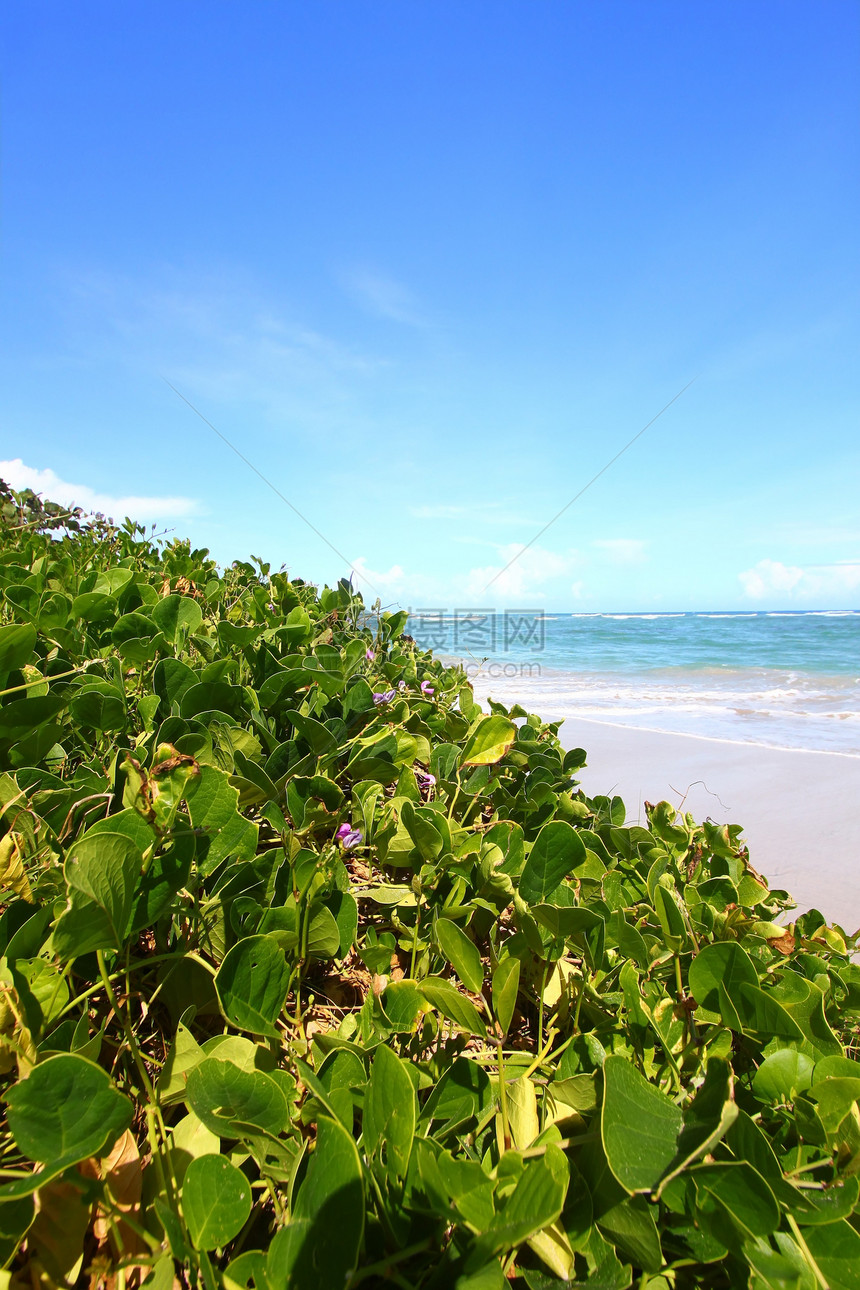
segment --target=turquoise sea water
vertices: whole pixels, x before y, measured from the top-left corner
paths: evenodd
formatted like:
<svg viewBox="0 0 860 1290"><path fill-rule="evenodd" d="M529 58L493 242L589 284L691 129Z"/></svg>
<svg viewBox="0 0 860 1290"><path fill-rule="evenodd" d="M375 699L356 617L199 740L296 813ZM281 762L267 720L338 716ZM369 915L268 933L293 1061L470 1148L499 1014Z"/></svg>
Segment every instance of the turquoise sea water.
<svg viewBox="0 0 860 1290"><path fill-rule="evenodd" d="M407 629L419 643L464 661L479 692L507 702L518 701L548 717L572 717L772 746L860 754L860 612L720 612L644 614L551 614L527 609L493 614L474 609L439 614L415 611Z"/></svg>

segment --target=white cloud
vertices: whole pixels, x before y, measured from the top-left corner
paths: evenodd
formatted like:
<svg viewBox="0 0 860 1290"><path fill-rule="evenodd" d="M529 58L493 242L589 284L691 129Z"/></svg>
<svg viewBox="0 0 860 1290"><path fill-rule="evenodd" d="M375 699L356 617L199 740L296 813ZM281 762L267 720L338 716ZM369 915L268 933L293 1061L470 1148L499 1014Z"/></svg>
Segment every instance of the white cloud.
<svg viewBox="0 0 860 1290"><path fill-rule="evenodd" d="M382 597L412 607L433 607L448 612L455 608L476 607L538 605L548 600L547 584L569 575L580 566L580 557L576 551L557 553L538 546L525 548L522 544L514 543L496 547L500 563L477 567L448 576L412 571L395 564L385 571L370 568L362 556L353 565L358 576L356 584L367 594L369 588ZM577 581L571 589L578 599L583 593L583 584ZM561 585L554 590L560 595L565 595L565 587ZM511 568L504 568L513 559Z"/></svg>
<svg viewBox="0 0 860 1290"><path fill-rule="evenodd" d="M643 563L647 558L645 550L647 543L643 540L618 538L612 539L595 540L591 543L592 547L604 552L613 563L624 564L636 564Z"/></svg>
<svg viewBox="0 0 860 1290"><path fill-rule="evenodd" d="M363 308L373 314L412 326L421 326L425 324L413 295L405 286L385 274L364 267L357 267L342 276L342 282L349 293Z"/></svg>
<svg viewBox="0 0 860 1290"><path fill-rule="evenodd" d="M128 516L138 520L187 517L197 511L198 505L195 500L184 496L115 496L99 492L87 485L67 482L49 468L40 469L26 465L21 458L0 462L0 475L16 492L28 488L42 495L44 499L69 507L80 506L85 512L99 512L119 520Z"/></svg>
<svg viewBox="0 0 860 1290"><path fill-rule="evenodd" d="M772 600L779 598L823 605L841 599L860 588L860 562L847 561L824 565L794 566L766 558L757 562L751 569L742 572L738 575L746 597L755 600Z"/></svg>
<svg viewBox="0 0 860 1290"><path fill-rule="evenodd" d="M577 552L558 553L536 545L527 547L519 543L510 543L499 548L500 564L471 569L467 577L466 584L467 593L479 599L490 597L493 601L519 599L545 599L544 584L572 572L581 562Z"/></svg>
<svg viewBox="0 0 860 1290"><path fill-rule="evenodd" d="M363 592L366 600L379 595L384 605L400 604L405 607L425 606L445 607L457 601L456 579L446 579L433 574L406 570L399 564L394 564L387 569L375 569L369 566L366 557L361 556L353 563L356 587Z"/></svg>
<svg viewBox="0 0 860 1290"><path fill-rule="evenodd" d="M347 424L352 434L363 419L359 401L367 384L388 366L387 360L318 330L293 314L288 302L273 301L260 287L228 269L206 276L155 266L144 280L96 273L82 273L66 281L67 294L62 303L66 317L69 353L78 360L125 365L148 376L163 374L193 402L200 398L239 405L245 413L262 409L279 431L287 423L310 438L335 424ZM165 399L175 398L165 389Z"/></svg>

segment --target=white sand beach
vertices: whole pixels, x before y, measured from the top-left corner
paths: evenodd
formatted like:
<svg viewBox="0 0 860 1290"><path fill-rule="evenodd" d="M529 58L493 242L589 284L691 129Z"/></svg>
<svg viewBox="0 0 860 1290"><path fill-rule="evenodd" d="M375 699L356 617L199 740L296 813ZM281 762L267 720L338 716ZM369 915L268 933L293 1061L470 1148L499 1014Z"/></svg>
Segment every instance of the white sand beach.
<svg viewBox="0 0 860 1290"><path fill-rule="evenodd" d="M576 718L566 720L559 733L565 747L585 747L589 764L577 775L587 794L619 794L627 806L628 822L644 821L644 802L666 800L691 812L695 818L743 824L753 866L772 884L791 891L801 911L813 906L852 934L860 925L860 757L836 753L789 750L632 728Z"/></svg>

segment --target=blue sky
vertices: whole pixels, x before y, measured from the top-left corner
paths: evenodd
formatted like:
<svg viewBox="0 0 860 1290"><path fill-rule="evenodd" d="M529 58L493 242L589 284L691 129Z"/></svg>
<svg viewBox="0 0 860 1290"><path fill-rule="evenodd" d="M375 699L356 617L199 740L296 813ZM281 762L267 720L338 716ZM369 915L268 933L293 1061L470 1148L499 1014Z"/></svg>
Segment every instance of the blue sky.
<svg viewBox="0 0 860 1290"><path fill-rule="evenodd" d="M255 552L307 579L332 581L356 565L369 597L413 607L533 606L562 610L857 606L860 601L858 378L860 7L854 0L692 3L687 0L497 0L163 4L44 0L8 7L4 32L2 474L56 496L176 529L225 560ZM337 557L167 388L166 377L344 554ZM519 551L694 376L697 381L534 545Z"/></svg>

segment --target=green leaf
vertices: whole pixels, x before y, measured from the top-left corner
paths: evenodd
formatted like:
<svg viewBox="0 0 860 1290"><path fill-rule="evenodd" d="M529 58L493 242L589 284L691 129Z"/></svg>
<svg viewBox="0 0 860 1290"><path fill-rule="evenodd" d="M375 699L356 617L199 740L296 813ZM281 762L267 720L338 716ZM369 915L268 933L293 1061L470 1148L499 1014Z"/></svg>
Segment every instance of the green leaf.
<svg viewBox="0 0 860 1290"><path fill-rule="evenodd" d="M363 1123L363 1140L365 1148L371 1155L382 1149L390 1178L403 1180L407 1171L417 1119L417 1103L412 1081L404 1064L387 1046L383 1045L377 1049L372 1063L370 1079L365 1096Z"/></svg>
<svg viewBox="0 0 860 1290"><path fill-rule="evenodd" d="M664 941L668 949L677 954L683 947L687 938L687 927L674 892L674 887L666 887L662 881L656 884L653 892L655 908L660 922Z"/></svg>
<svg viewBox="0 0 860 1290"><path fill-rule="evenodd" d="M860 1096L860 1079L856 1078L837 1076L818 1081L814 1084L809 1093L810 1098L818 1103L818 1112L828 1134L835 1134L842 1121Z"/></svg>
<svg viewBox="0 0 860 1290"><path fill-rule="evenodd" d="M186 664L174 658L166 658L157 663L153 676L153 687L168 711L174 703L179 703L185 692L199 682L199 676Z"/></svg>
<svg viewBox="0 0 860 1290"><path fill-rule="evenodd" d="M718 1202L718 1211L710 1210L711 1217L717 1219L718 1232L724 1230L721 1211L725 1211L741 1235L764 1236L777 1229L780 1223L780 1208L769 1186L755 1168L746 1162L727 1162L695 1166L688 1175L694 1180L699 1200L699 1206L708 1212L706 1196Z"/></svg>
<svg viewBox="0 0 860 1290"><path fill-rule="evenodd" d="M341 933L334 915L325 905L319 905L311 910L308 931L307 949L310 956L322 960L332 958L340 952Z"/></svg>
<svg viewBox="0 0 860 1290"><path fill-rule="evenodd" d="M550 1143L544 1156L527 1163L506 1203L494 1216L487 1231L477 1238L467 1261L466 1270L470 1271L481 1266L491 1254L513 1248L554 1222L561 1212L569 1176L568 1164L561 1150Z"/></svg>
<svg viewBox="0 0 860 1290"><path fill-rule="evenodd" d="M498 713L483 719L466 743L460 758L460 766L484 766L497 764L513 745L517 729L514 723Z"/></svg>
<svg viewBox="0 0 860 1290"><path fill-rule="evenodd" d="M251 860L257 852L259 827L240 815L237 808L239 795L238 790L231 785L223 772L212 766L203 766L200 775L190 782L188 788L188 808L193 828L203 831L205 836L198 838L198 865L204 874L212 872L222 860L229 856L242 860Z"/></svg>
<svg viewBox="0 0 860 1290"><path fill-rule="evenodd" d="M206 1251L223 1247L239 1233L250 1215L252 1204L250 1183L243 1173L221 1155L207 1154L192 1159L186 1170L181 1193L182 1209L191 1239L196 1249Z"/></svg>
<svg viewBox="0 0 860 1290"><path fill-rule="evenodd" d="M28 1158L45 1166L39 1173L0 1187L0 1201L26 1195L74 1165L90 1157L104 1155L131 1123L134 1109L130 1100L118 1091L107 1073L94 1063L76 1054L59 1054L35 1066L28 1077L12 1086L6 1094L8 1125L18 1149Z"/></svg>
<svg viewBox="0 0 860 1290"><path fill-rule="evenodd" d="M445 849L444 839L436 822L437 813L427 808L415 808L411 802L405 800L401 807L401 818L404 826L423 859L428 862L435 860Z"/></svg>
<svg viewBox="0 0 860 1290"><path fill-rule="evenodd" d="M554 821L543 826L531 848L519 881L519 893L522 899L529 903L537 903L545 900L574 868L586 859L586 849L578 832L568 822Z"/></svg>
<svg viewBox="0 0 860 1290"><path fill-rule="evenodd" d="M348 1286L357 1265L364 1230L365 1210L362 1167L354 1139L338 1121L321 1115L317 1124L316 1144L288 1224L277 1232L270 1245L267 1260L268 1282L271 1287L288 1287L292 1290L325 1290Z"/></svg>
<svg viewBox="0 0 860 1290"><path fill-rule="evenodd" d="M683 1115L679 1108L655 1086L647 1081L630 1062L620 1056L608 1056L603 1065L604 1097L601 1115L601 1134L608 1163L613 1175L628 1193L653 1190L675 1159Z"/></svg>
<svg viewBox="0 0 860 1290"><path fill-rule="evenodd" d="M276 1081L265 1072L243 1070L231 1061L208 1057L190 1070L187 1079L186 1103L208 1129L219 1137L236 1138L257 1130L274 1135L279 1134L286 1126L289 1116L288 1105L284 1094Z"/></svg>
<svg viewBox="0 0 860 1290"><path fill-rule="evenodd" d="M275 1025L285 1001L290 982L290 971L283 952L274 939L263 934L242 939L228 951L215 977L215 985L223 1015L241 1030L277 1038L279 1033ZM335 945L338 939L336 924L329 912L325 911L333 925Z"/></svg>
<svg viewBox="0 0 860 1290"><path fill-rule="evenodd" d="M284 715L301 737L310 747L313 753L319 756L332 751L337 747L337 741L332 732L319 722L310 717L293 710L287 710Z"/></svg>
<svg viewBox="0 0 860 1290"><path fill-rule="evenodd" d="M37 634L35 627L29 624L13 623L0 628L0 676L21 668L29 661L36 642Z"/></svg>
<svg viewBox="0 0 860 1290"><path fill-rule="evenodd" d="M191 597L178 595L169 595L160 600L152 609L152 618L156 625L170 642L178 644L200 628L203 620L203 613L197 601Z"/></svg>
<svg viewBox="0 0 860 1290"><path fill-rule="evenodd" d="M758 975L750 957L736 941L719 941L703 947L693 958L689 971L689 987L698 1004L712 1012L720 1012L720 987L722 986L729 998L738 993L740 986L744 984L758 987Z"/></svg>
<svg viewBox="0 0 860 1290"><path fill-rule="evenodd" d="M428 977L420 982L422 992L429 1003L445 1016L470 1034L484 1036L486 1032L484 1024L477 1009L470 999L461 994L450 981L437 977Z"/></svg>
<svg viewBox="0 0 860 1290"><path fill-rule="evenodd" d="M851 1216L860 1198L860 1181L855 1175L841 1178L834 1182L823 1191L805 1189L801 1192L795 1189L794 1215L800 1226L826 1225Z"/></svg>
<svg viewBox="0 0 860 1290"><path fill-rule="evenodd" d="M860 1290L860 1235L848 1221L843 1221L805 1230L804 1236L808 1248L832 1290Z"/></svg>
<svg viewBox="0 0 860 1290"><path fill-rule="evenodd" d="M597 1225L602 1234L614 1245L623 1256L631 1259L649 1273L659 1273L663 1260L660 1239L653 1215L654 1206L649 1204L644 1196L627 1197L601 1214L597 1221Z"/></svg>
<svg viewBox="0 0 860 1290"><path fill-rule="evenodd" d="M355 943L358 925L358 907L354 896L348 892L339 891L327 899L327 905L333 915L338 931L338 945L333 952L340 959L345 959Z"/></svg>
<svg viewBox="0 0 860 1290"><path fill-rule="evenodd" d="M802 1040L804 1036L798 1024L782 1006L767 992L757 986L742 982L732 999L743 1029L769 1038L778 1037L788 1040Z"/></svg>
<svg viewBox="0 0 860 1290"><path fill-rule="evenodd" d="M53 945L61 959L68 960L93 950L122 948L130 921L135 893L143 864L141 853L131 838L120 833L99 832L84 835L75 845L64 865L64 873L69 893L69 907L60 917L54 931Z"/></svg>
<svg viewBox="0 0 860 1290"><path fill-rule="evenodd" d="M80 689L71 700L69 707L70 716L75 723L86 728L104 732L124 728L127 718L124 698L119 691L105 685L98 686L92 684Z"/></svg>
<svg viewBox="0 0 860 1290"><path fill-rule="evenodd" d="M73 601L71 611L73 617L91 623L99 623L115 617L117 612L117 604L115 598L102 592L89 592L76 597Z"/></svg>
<svg viewBox="0 0 860 1290"><path fill-rule="evenodd" d="M753 1091L759 1100L769 1102L790 1102L797 1093L802 1092L812 1085L814 1064L810 1057L793 1049L783 1048L769 1055L762 1063L756 1072L753 1081Z"/></svg>
<svg viewBox="0 0 860 1290"><path fill-rule="evenodd" d="M501 960L492 977L492 997L494 1017L503 1035L507 1035L513 1015L518 994L520 974L520 961L511 955Z"/></svg>
<svg viewBox="0 0 860 1290"><path fill-rule="evenodd" d="M787 971L770 988L769 995L787 1011L803 1032L804 1040L801 1049L817 1061L825 1057L843 1055L842 1045L829 1025L824 1009L824 995L817 983L805 979L795 972Z"/></svg>
<svg viewBox="0 0 860 1290"><path fill-rule="evenodd" d="M467 988L474 993L480 993L483 985L484 972L479 951L472 940L452 920L445 918L438 918L435 925L435 936L440 948L454 968L459 978Z"/></svg>
<svg viewBox="0 0 860 1290"><path fill-rule="evenodd" d="M111 641L121 650L129 643L133 645L139 641L148 641L159 635L159 630L152 618L138 612L133 612L121 616L114 625L111 631Z"/></svg>
<svg viewBox="0 0 860 1290"><path fill-rule="evenodd" d="M176 1036L169 1049L158 1078L157 1089L161 1105L167 1105L185 1096L187 1074L205 1058L205 1053L186 1026L180 1023L177 1028Z"/></svg>
<svg viewBox="0 0 860 1290"><path fill-rule="evenodd" d="M733 1085L731 1068L726 1061L718 1057L711 1057L708 1061L704 1081L683 1113L683 1128L678 1140L678 1154L669 1171L664 1177L656 1193L657 1200L668 1183L696 1159L711 1151L733 1126L738 1116L738 1109L733 1097Z"/></svg>
<svg viewBox="0 0 860 1290"><path fill-rule="evenodd" d="M399 1033L410 1033L417 1018L423 1012L424 998L416 982L404 979L389 984L385 989L380 1000L384 1014L392 1029Z"/></svg>
<svg viewBox="0 0 860 1290"><path fill-rule="evenodd" d="M17 699L0 708L0 737L12 739L20 738L48 722L66 706L66 698L52 694L40 697Z"/></svg>
<svg viewBox="0 0 860 1290"><path fill-rule="evenodd" d="M221 681L210 680L195 684L183 692L180 704L180 711L183 718L189 719L205 713L219 712L235 718L243 715L246 705L247 697L243 688Z"/></svg>

